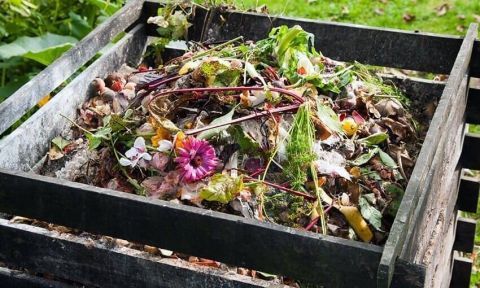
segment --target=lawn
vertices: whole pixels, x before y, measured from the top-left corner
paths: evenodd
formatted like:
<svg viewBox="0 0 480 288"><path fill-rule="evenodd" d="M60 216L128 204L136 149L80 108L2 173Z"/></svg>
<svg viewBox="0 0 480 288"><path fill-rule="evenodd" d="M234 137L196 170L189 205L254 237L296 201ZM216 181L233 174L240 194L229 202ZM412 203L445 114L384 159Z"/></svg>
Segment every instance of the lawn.
<svg viewBox="0 0 480 288"><path fill-rule="evenodd" d="M463 34L470 22L480 22L480 1L466 0L449 1L431 0L381 0L371 1L365 0L353 1L341 0L335 1L313 0L295 0L277 1L255 0L234 0L237 7L243 9L254 9L266 4L271 14L337 21L409 30L415 30L438 33L457 34Z"/></svg>

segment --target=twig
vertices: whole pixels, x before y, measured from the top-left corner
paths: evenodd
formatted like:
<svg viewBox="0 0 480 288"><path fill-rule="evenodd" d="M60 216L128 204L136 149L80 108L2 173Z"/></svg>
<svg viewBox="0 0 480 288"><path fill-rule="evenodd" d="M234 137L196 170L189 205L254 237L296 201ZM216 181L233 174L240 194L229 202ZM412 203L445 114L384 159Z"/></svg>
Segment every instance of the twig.
<svg viewBox="0 0 480 288"><path fill-rule="evenodd" d="M251 177L249 176L244 176L245 179L249 181L253 181L262 183L266 185L294 195L303 197L308 200L311 201L316 201L317 199L317 197L304 193L288 188L284 187L280 185L263 180L259 180Z"/></svg>

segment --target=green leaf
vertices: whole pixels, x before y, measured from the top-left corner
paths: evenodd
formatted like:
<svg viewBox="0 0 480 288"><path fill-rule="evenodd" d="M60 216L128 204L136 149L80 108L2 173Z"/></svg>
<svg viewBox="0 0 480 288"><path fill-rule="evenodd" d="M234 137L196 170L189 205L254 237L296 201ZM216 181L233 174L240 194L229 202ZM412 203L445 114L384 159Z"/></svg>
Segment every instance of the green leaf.
<svg viewBox="0 0 480 288"><path fill-rule="evenodd" d="M77 41L74 37L48 33L44 35L36 37L21 37L9 44L0 45L0 59L7 59L18 56L34 60L44 65L49 65L56 59L66 51L70 49Z"/></svg>
<svg viewBox="0 0 480 288"><path fill-rule="evenodd" d="M382 223L381 222L382 216L381 212L374 207L362 196L361 198L360 196L359 203L360 211L362 215L375 229L380 230L381 228Z"/></svg>
<svg viewBox="0 0 480 288"><path fill-rule="evenodd" d="M70 26L71 33L75 38L80 39L81 39L87 35L92 29L92 28L86 19L85 19L81 16L73 12L69 12L70 22L71 28Z"/></svg>
<svg viewBox="0 0 480 288"><path fill-rule="evenodd" d="M235 178L225 174L214 174L211 179L207 186L201 189L200 193L200 197L205 200L210 201L216 201L225 204L229 202L234 199L235 195L241 191L243 187L243 181L242 177L237 177Z"/></svg>
<svg viewBox="0 0 480 288"><path fill-rule="evenodd" d="M231 135L236 143L240 146L240 151L247 154L252 155L260 154L261 148L258 142L256 141L251 137L243 130L241 126L237 125L236 125L229 127L228 131Z"/></svg>
<svg viewBox="0 0 480 288"><path fill-rule="evenodd" d="M317 101L317 115L321 122L326 125L329 129L339 134L344 134L341 123L340 122L338 116L330 107L323 104L319 101Z"/></svg>
<svg viewBox="0 0 480 288"><path fill-rule="evenodd" d="M93 5L94 5L104 11L110 16L114 14L121 6L117 4L112 3L112 1L96 0L87 0L87 2Z"/></svg>
<svg viewBox="0 0 480 288"><path fill-rule="evenodd" d="M209 129L202 132L196 137L199 139L208 139L213 137L217 135L228 128L231 125L222 125L222 126L215 128ZM213 120L208 127L212 127L230 122L232 120L236 106L231 111L224 115L220 117Z"/></svg>
<svg viewBox="0 0 480 288"><path fill-rule="evenodd" d="M94 137L101 139L109 140L111 135L110 135L112 131L112 128L108 127L102 127L98 129L94 135Z"/></svg>
<svg viewBox="0 0 480 288"><path fill-rule="evenodd" d="M386 182L382 184L382 185L384 189L390 197L391 201L388 206L386 212L387 213L393 217L395 217L396 214L398 210L404 193L404 190L398 185L388 182Z"/></svg>
<svg viewBox="0 0 480 288"><path fill-rule="evenodd" d="M62 150L71 143L70 141L66 140L59 136L58 136L53 139L52 138L52 143L57 146L60 150Z"/></svg>
<svg viewBox="0 0 480 288"><path fill-rule="evenodd" d="M367 153L361 155L351 162L352 165L356 166L360 166L368 162L371 158L377 154L380 149L376 147L377 148L372 149Z"/></svg>
<svg viewBox="0 0 480 288"><path fill-rule="evenodd" d="M364 143L368 146L376 145L381 143L388 139L388 134L383 132L379 132L358 140L359 142Z"/></svg>
<svg viewBox="0 0 480 288"><path fill-rule="evenodd" d="M379 154L380 158L384 165L385 165L391 168L397 168L397 163L386 153L380 149L379 150Z"/></svg>
<svg viewBox="0 0 480 288"><path fill-rule="evenodd" d="M89 143L89 149L92 150L96 149L97 148L101 145L102 141L100 138L94 136L93 134L88 133L87 132L86 137Z"/></svg>

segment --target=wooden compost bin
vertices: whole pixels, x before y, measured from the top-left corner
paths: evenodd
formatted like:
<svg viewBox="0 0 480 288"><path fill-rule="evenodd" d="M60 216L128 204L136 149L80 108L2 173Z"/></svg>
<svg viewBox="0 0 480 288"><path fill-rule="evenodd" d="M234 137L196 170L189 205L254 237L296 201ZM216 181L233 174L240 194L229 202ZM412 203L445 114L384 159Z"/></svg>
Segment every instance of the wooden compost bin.
<svg viewBox="0 0 480 288"><path fill-rule="evenodd" d="M132 1L4 102L0 104L0 133L4 131L42 98L52 91L89 60L117 34L127 31L125 36L75 78L50 101L11 134L0 141L0 212L32 218L100 235L105 235L271 273L283 275L329 287L468 287L471 265L468 259L459 258L455 251L472 252L475 222L457 217L457 210L475 212L480 184L461 175L462 168L480 169L479 138L466 133L466 123L480 124L480 90L469 88L470 77L480 76L480 44L476 41L477 25L471 25L465 37L454 37L284 17L272 18L265 15L196 8L189 34L191 41L222 41L242 35L245 39L257 40L265 37L273 26L301 24L303 29L314 34L316 48L336 60L361 62L367 64L451 75L446 82L391 78L409 97L424 97L438 99L438 105L387 241L383 247L289 228L282 226L110 190L38 175L29 172L47 151L50 140L71 126L60 114L75 118L77 106L85 101L88 84L96 77L103 77L119 68L123 63L138 64L146 45L147 36L155 36L155 28L145 24L148 17L157 14L158 1ZM60 234L35 226L11 223L5 219L0 219L0 261L12 268L0 268L0 287L65 287L73 283L99 287L261 287L270 285L266 281L196 266L172 259L158 259L145 253L89 245L82 237ZM37 277L37 273L54 275L56 280Z"/></svg>

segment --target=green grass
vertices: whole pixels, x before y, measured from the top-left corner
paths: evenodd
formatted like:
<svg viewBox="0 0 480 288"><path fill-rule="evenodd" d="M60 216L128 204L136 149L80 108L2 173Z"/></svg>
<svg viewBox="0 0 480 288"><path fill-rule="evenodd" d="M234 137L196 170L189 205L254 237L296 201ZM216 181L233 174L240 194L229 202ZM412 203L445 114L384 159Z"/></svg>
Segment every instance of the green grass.
<svg viewBox="0 0 480 288"><path fill-rule="evenodd" d="M346 0L331 1L319 0L293 0L277 1L255 0L234 0L235 5L241 9L254 9L263 5L267 5L270 14L301 17L369 25L374 26L395 28L407 30L417 30L427 32L463 35L470 22L480 21L480 1L472 0L441 1L435 0L365 0L350 1ZM447 12L442 16L437 15L437 10L442 4L446 4L450 7ZM416 17L410 21L403 20L406 13ZM479 15L476 19L475 15Z"/></svg>

